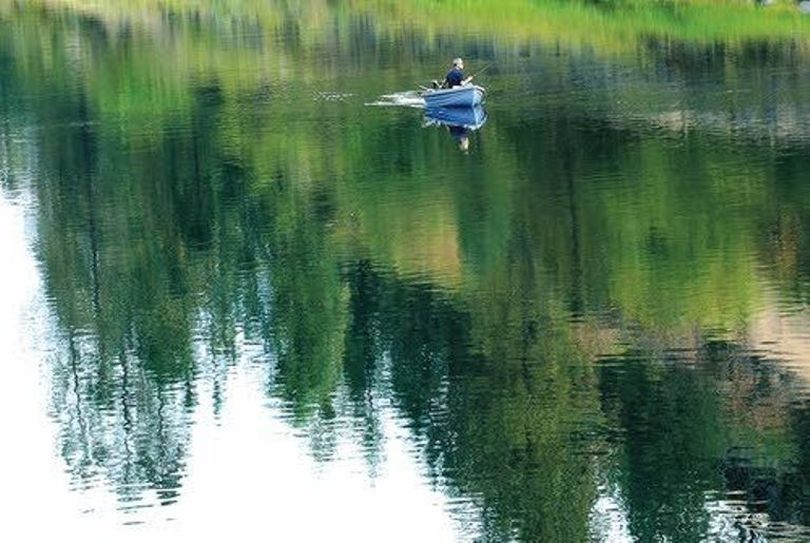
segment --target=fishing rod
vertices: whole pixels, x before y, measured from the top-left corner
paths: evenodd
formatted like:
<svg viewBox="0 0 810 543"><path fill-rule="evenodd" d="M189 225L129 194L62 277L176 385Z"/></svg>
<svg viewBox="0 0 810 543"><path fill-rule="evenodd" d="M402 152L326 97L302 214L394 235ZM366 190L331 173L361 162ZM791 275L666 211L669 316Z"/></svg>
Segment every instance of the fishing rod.
<svg viewBox="0 0 810 543"><path fill-rule="evenodd" d="M493 63L489 63L467 78L471 79L481 74L491 67Z"/></svg>

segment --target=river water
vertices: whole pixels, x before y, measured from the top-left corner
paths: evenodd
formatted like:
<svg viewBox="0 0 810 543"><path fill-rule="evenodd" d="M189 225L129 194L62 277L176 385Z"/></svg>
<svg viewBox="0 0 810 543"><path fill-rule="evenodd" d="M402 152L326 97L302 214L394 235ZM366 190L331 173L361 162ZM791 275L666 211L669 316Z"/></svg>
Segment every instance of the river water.
<svg viewBox="0 0 810 543"><path fill-rule="evenodd" d="M756 541L810 538L810 315L807 311L810 264L810 123L810 47L797 40L688 41L654 36L614 38L514 35L496 25L451 28L409 12L392 14L377 3L272 3L265 9L210 7L6 2L0 12L0 244L4 262L0 289L1 415L5 432L1 463L4 533L105 541L202 537L312 541ZM487 91L486 104L469 128L452 127L426 113L407 91L440 76L459 54Z"/></svg>

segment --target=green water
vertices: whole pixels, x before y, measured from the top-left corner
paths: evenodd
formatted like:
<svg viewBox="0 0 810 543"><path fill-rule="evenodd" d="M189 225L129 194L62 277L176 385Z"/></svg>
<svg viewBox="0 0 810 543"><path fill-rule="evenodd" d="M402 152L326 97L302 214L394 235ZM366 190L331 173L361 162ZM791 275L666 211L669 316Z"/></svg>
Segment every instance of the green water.
<svg viewBox="0 0 810 543"><path fill-rule="evenodd" d="M179 523L209 529L215 503L220 525L256 523L270 540L314 539L319 521L337 540L724 541L810 538L810 320L806 311L809 290L810 42L804 37L712 36L709 42L640 32L583 37L582 28L534 37L524 29L511 33L498 20L453 28L418 11L391 12L381 3L288 3L252 10L238 3L228 9L168 5L139 9L5 3L0 10L0 196L23 217L16 232L36 266L36 292L17 328L31 345L26 360L42 369L40 410L54 430L49 454L63 471L83 522L109 521L123 532ZM443 74L449 59L461 55L487 90L486 123L469 133L469 148L415 107L376 105ZM19 359L7 358L2 380L12 388ZM308 521L284 522L285 503ZM13 469L33 473L43 468L33 460ZM20 435L4 439L6 448L25 443ZM22 418L9 401L2 417ZM373 522L381 514L400 525Z"/></svg>

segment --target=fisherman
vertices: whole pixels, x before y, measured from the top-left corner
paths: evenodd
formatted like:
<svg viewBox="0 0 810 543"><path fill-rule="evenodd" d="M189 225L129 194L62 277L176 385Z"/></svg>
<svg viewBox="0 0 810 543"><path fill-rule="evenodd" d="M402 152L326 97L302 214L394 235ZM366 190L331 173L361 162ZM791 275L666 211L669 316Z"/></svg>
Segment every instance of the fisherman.
<svg viewBox="0 0 810 543"><path fill-rule="evenodd" d="M473 78L473 76L465 78L463 70L464 66L462 58L455 58L453 61L453 65L451 69L447 74L442 88L452 88L456 86L462 86L468 84Z"/></svg>
<svg viewBox="0 0 810 543"><path fill-rule="evenodd" d="M446 76L445 80L440 83L439 81L435 80L432 81L432 85L434 89L449 89L458 86L462 86L468 84L473 78L474 76L464 77L463 66L464 66L462 58L455 58L453 61L453 66Z"/></svg>

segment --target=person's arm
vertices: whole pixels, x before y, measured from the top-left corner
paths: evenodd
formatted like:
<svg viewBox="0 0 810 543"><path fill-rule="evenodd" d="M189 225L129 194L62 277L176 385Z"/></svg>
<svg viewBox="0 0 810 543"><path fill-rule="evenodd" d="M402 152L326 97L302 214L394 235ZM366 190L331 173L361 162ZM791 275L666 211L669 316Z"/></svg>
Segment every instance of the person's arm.
<svg viewBox="0 0 810 543"><path fill-rule="evenodd" d="M471 75L470 76L462 80L461 85L466 85L470 83L473 79L474 77L475 76Z"/></svg>

